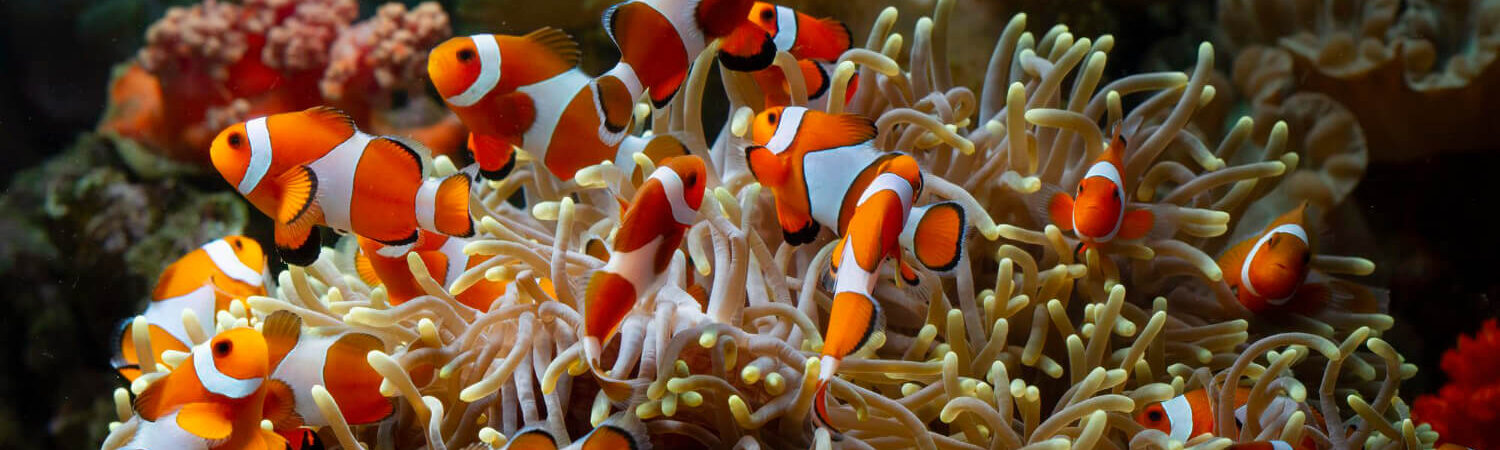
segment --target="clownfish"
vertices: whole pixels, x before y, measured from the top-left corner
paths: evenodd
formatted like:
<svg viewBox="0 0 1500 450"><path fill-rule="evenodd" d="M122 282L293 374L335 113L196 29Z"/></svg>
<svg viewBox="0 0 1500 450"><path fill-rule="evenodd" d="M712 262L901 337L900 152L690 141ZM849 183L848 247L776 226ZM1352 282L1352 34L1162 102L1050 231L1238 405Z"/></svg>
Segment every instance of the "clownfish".
<svg viewBox="0 0 1500 450"><path fill-rule="evenodd" d="M895 173L906 179L915 193L920 193L923 175L915 159L903 153L879 151L868 143L877 131L869 119L853 114L831 114L802 107L768 108L758 114L751 127L751 140L755 145L746 148L747 164L755 178L772 192L784 238L791 245L810 243L824 226L843 236L856 210L857 202L878 174ZM967 228L965 212L956 202L940 202L912 209L899 243L925 267L938 272L954 269L960 259ZM902 261L901 267L907 281L916 281L914 276Z"/></svg>
<svg viewBox="0 0 1500 450"><path fill-rule="evenodd" d="M1309 289L1301 289L1308 277L1312 246L1311 236L1304 225L1304 218L1307 206L1305 200L1300 206L1280 216L1259 233L1231 247L1219 258L1218 263L1224 274L1224 280L1236 294L1239 302L1254 313L1288 304L1296 296L1326 296L1326 290L1309 285ZM1308 298L1309 302L1322 303L1313 298Z"/></svg>
<svg viewBox="0 0 1500 450"><path fill-rule="evenodd" d="M609 160L628 172L634 167L633 152L643 152L654 159L687 153L685 147L673 137L662 135L649 139L626 135L633 120L634 95L615 79L597 82L577 68L580 53L577 43L562 30L543 28L523 36L482 34L449 39L430 51L427 70L435 88L470 131L468 145L478 163L480 176L493 180L503 179L516 167L515 146L524 149L562 181L570 180L579 169Z"/></svg>
<svg viewBox="0 0 1500 450"><path fill-rule="evenodd" d="M607 419L584 436L565 448L567 449L590 450L649 450L651 446L644 424L632 413L621 412ZM518 431L506 444L503 450L555 450L559 448L555 436L543 426L531 426Z"/></svg>
<svg viewBox="0 0 1500 450"><path fill-rule="evenodd" d="M594 359L601 355L603 345L613 337L622 321L634 307L639 297L653 291L665 281L663 276L674 254L680 246L685 232L696 222L697 212L702 203L707 179L705 162L695 155L667 158L639 188L624 215L615 237L608 262L590 277L583 300L585 350L592 368Z"/></svg>
<svg viewBox="0 0 1500 450"><path fill-rule="evenodd" d="M455 236L471 236L475 230L469 213L470 177L462 173L443 179L427 179L419 152L392 138L372 136L357 130L350 116L330 107L315 107L304 111L261 117L225 128L214 140L211 149L212 162L220 174L263 213L275 220L275 242L279 252L288 263L307 266L317 258L321 240L313 225L324 225L345 232L351 232L395 247L415 243L419 229Z"/></svg>
<svg viewBox="0 0 1500 450"><path fill-rule="evenodd" d="M776 45L765 31L747 19L753 4L753 0L631 0L611 6L603 15L603 27L622 55L618 64L599 79L612 79L628 88L631 100L637 98L644 92L648 92L654 106L659 109L666 106L681 87L695 58L712 40L722 38L718 59L725 69L746 72L760 70L769 66L775 58Z"/></svg>
<svg viewBox="0 0 1500 450"><path fill-rule="evenodd" d="M1123 178L1124 174L1123 155L1126 142L1117 127L1115 135L1108 147L1093 164L1079 183L1075 197L1062 192L1055 193L1047 203L1048 214L1054 224L1063 231L1073 231L1081 242L1079 250L1087 246L1104 244L1116 239L1131 240L1143 237L1151 230L1155 217L1149 210L1129 209L1127 205L1127 191Z"/></svg>
<svg viewBox="0 0 1500 450"><path fill-rule="evenodd" d="M1146 428L1166 432L1173 440L1184 442L1198 435L1214 433L1216 417L1206 390L1198 389L1177 396L1164 402L1155 403L1148 406L1136 415L1136 422ZM1248 402L1250 388L1238 387L1234 395L1236 409Z"/></svg>
<svg viewBox="0 0 1500 450"><path fill-rule="evenodd" d="M175 261L163 271L151 296L151 301L142 315L149 325L149 338L156 361L161 361L163 353L169 350L187 352L192 341L181 318L184 310L192 310L198 318L203 336L213 336L215 312L227 310L231 300L247 298L252 295L265 295L266 256L255 240L241 236L228 236L205 244ZM130 320L126 319L114 337L119 342L112 347L119 351L111 359L112 366L129 381L134 381L141 374Z"/></svg>
<svg viewBox="0 0 1500 450"><path fill-rule="evenodd" d="M133 449L186 448L201 449L283 449L287 444L280 434L261 429L261 420L266 419L275 423L293 415L290 403L267 400L292 398L289 386L278 381L269 379L268 342L253 328L236 328L219 333L209 341L193 347L187 359L163 378L152 383L134 400L134 408L142 421L133 438L125 447Z"/></svg>
<svg viewBox="0 0 1500 450"><path fill-rule="evenodd" d="M847 232L836 246L831 259L835 274L834 297L821 355L819 383L814 400L816 417L823 426L833 430L827 419L826 402L827 383L832 379L842 358L862 347L880 326L881 314L879 306L871 294L875 287L879 266L888 258L900 258L899 241L917 189L907 178L895 173L886 172L877 176L861 194Z"/></svg>
<svg viewBox="0 0 1500 450"><path fill-rule="evenodd" d="M807 90L808 106L813 109L826 110L831 84L832 63L851 47L851 35L847 27L840 21L830 18L818 19L790 8L765 2L756 2L750 11L749 20L770 35L777 50L787 52L796 59ZM784 73L777 67L769 67L753 73L753 77L765 96L764 108L791 105L790 88ZM857 76L850 80L844 99L848 101L857 87Z"/></svg>
<svg viewBox="0 0 1500 450"><path fill-rule="evenodd" d="M1302 450L1316 447L1311 447L1295 446L1285 441L1277 440L1269 440L1267 441L1243 442L1232 444L1225 449L1230 450Z"/></svg>
<svg viewBox="0 0 1500 450"><path fill-rule="evenodd" d="M805 59L797 61L807 90L808 108L815 110L827 110L831 92L833 67L831 63L817 60ZM773 67L752 73L752 77L760 88L764 96L764 107L769 108L792 105L791 89L784 73L779 68ZM858 75L856 72L845 89L844 101L846 105L850 102L858 87Z"/></svg>
<svg viewBox="0 0 1500 450"><path fill-rule="evenodd" d="M272 370L269 377L272 381L289 387L291 396L277 398L275 403L290 403L295 414L291 420L274 421L277 431L288 431L297 426L323 427L328 425L310 393L314 385L323 385L339 407L345 421L351 425L369 424L388 417L393 411L392 401L380 393L380 385L385 379L368 364L367 354L375 350L385 350L384 343L370 334L351 332L328 335L304 332L301 318L294 313L283 310L267 316L261 327L268 353L268 361Z"/></svg>
<svg viewBox="0 0 1500 450"><path fill-rule="evenodd" d="M378 242L361 237L358 241L360 251L355 260L355 267L363 280L370 285L384 285L391 305L398 305L418 296L425 295L425 291L418 285L408 265L406 253L398 253L394 256L388 256L392 251ZM471 240L428 233L423 233L411 250L421 256L431 277L443 286L448 287L466 270L491 258L487 255L467 255L462 250ZM455 297L462 303L479 311L487 311L491 303L506 292L506 283L482 279Z"/></svg>

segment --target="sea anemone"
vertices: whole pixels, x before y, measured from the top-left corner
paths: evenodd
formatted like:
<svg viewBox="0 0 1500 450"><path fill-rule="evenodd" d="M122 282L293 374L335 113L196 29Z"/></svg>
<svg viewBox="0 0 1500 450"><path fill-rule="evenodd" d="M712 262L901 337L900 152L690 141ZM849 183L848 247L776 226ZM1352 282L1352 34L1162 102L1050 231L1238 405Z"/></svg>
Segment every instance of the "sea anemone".
<svg viewBox="0 0 1500 450"><path fill-rule="evenodd" d="M1166 433L1141 426L1133 418L1146 407L1201 388L1207 390L1219 434L1193 437L1185 445L1219 449L1231 442L1277 439L1326 447L1431 447L1437 434L1412 422L1397 387L1416 371L1379 335L1392 321L1381 312L1327 308L1262 318L1238 304L1213 257L1231 243L1303 201L1329 208L1343 199L1362 175L1365 149L1359 127L1325 98L1290 98L1333 112L1264 124L1244 117L1219 136L1205 135L1195 113L1214 98L1212 45L1202 44L1189 72L1141 73L1103 82L1113 36L1076 37L1060 24L1034 35L1024 14L1012 17L997 41L980 90L953 84L948 59L954 0L940 0L909 36L892 32L897 10L881 11L862 46L842 54L834 71L830 110L869 115L877 126L876 148L913 153L925 170L925 196L962 203L979 236L964 243L963 257L951 275L919 269L915 287L881 283L874 293L886 318L868 349L845 358L829 391L828 416L839 435L813 425L811 414L830 296L823 288L833 241L828 234L797 248L781 241L771 197L744 166L745 129L763 97L749 75L721 70L731 113L712 143L705 135L702 106L716 44L699 54L680 95L661 111L639 106L637 116L653 133L679 136L690 152L709 161L710 191L658 291L644 297L604 349L602 371L636 389L626 402L610 401L582 360L582 282L605 263L590 243L612 240L621 215L614 196L631 197L633 176L608 163L587 168L565 183L528 162L501 181L480 184L471 207L481 226L463 251L488 257L445 286L428 274L420 255L408 255L411 271L426 294L392 307L383 289L359 280L352 242L325 251L315 264L283 271L269 296L248 298L248 308L223 314L219 326L250 325L274 311L291 310L320 332L359 331L381 338L386 348L367 357L398 404L394 417L373 425L347 426L327 398L318 404L331 425L321 435L348 448L498 448L525 426L542 427L564 444L621 411L641 418L653 442L716 448L852 447L857 448L1174 448ZM1158 224L1145 239L1083 250L1038 208L1045 193L1074 187L1107 143L1100 121L1130 135L1124 174L1132 203L1153 210ZM1333 276L1369 274L1374 265L1363 258L1319 254L1310 263L1324 278L1359 296L1379 293ZM466 307L454 297L482 279L511 285L485 312ZM122 393L117 398L120 419L103 448L118 448L138 425ZM795 104L806 104L807 92L792 57L778 54ZM1235 426L1234 388L1250 388L1243 428ZM441 156L432 166L439 177L459 170ZM857 72L860 81L845 105L845 88ZM507 201L522 191L526 207ZM645 174L654 164L636 155Z"/></svg>

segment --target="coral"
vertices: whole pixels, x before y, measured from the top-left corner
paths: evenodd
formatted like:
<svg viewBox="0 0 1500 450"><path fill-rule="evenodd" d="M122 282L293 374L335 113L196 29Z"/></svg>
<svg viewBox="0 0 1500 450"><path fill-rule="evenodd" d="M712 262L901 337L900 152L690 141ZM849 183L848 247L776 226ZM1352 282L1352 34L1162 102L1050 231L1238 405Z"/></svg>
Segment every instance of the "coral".
<svg viewBox="0 0 1500 450"><path fill-rule="evenodd" d="M384 4L373 18L351 25L359 10L354 0L320 0L302 3L279 0L250 0L240 4L208 1L189 7L172 8L146 32L146 43L135 60L118 69L111 83L109 107L99 125L99 131L139 142L147 151L190 166L207 166L206 145L221 127L260 115L300 109L331 102L355 112L360 124L386 134L410 135L444 154L461 146L462 130L456 119L437 108L421 88L426 76L419 68L425 62L426 49L450 34L447 16L436 3L427 2L408 12L400 3Z"/></svg>
<svg viewBox="0 0 1500 450"><path fill-rule="evenodd" d="M1494 63L1500 48L1500 2L1491 0L1398 2L1393 0L1346 1L1262 1L1220 0L1219 21L1231 51L1239 53L1241 59L1254 54L1292 61L1290 68L1274 76L1280 81L1249 92L1254 96L1285 96L1295 91L1323 93L1344 104L1360 119L1377 160L1401 161L1419 157L1425 149L1464 150L1487 148L1491 141L1483 130L1485 107L1500 99L1490 87L1500 81L1500 68ZM1243 70L1237 60L1236 71Z"/></svg>
<svg viewBox="0 0 1500 450"><path fill-rule="evenodd" d="M1440 442L1454 443L1473 448L1492 448L1500 444L1500 390L1500 345L1500 330L1495 319L1490 319L1472 336L1460 336L1456 346L1443 354L1441 366L1450 381L1435 395L1426 395L1416 398L1413 419L1433 425L1433 429L1441 434Z"/></svg>
<svg viewBox="0 0 1500 450"><path fill-rule="evenodd" d="M1077 36L1061 25L1033 34L1025 14L1012 17L998 37L978 91L954 83L949 63L955 0L939 0L931 17L918 18L910 36L892 32L899 13L892 7L876 16L865 41L837 61L829 109L868 115L879 129L873 146L911 153L924 169L924 198L960 202L977 231L952 274L918 269L916 286L880 283L875 291L885 322L866 349L845 358L829 388L827 411L841 446L857 448L1174 448L1166 433L1141 427L1133 418L1149 406L1198 389L1206 389L1219 434L1191 438L1190 447L1221 448L1235 441L1308 439L1320 448L1432 446L1438 434L1413 422L1397 388L1416 371L1380 336L1393 322L1377 308L1345 308L1374 302L1380 292L1342 278L1370 273L1374 264L1359 257L1317 254L1310 259L1319 283L1340 286L1354 301L1269 316L1252 315L1237 302L1213 257L1303 200L1327 210L1342 201L1363 175L1366 142L1358 122L1326 96L1301 94L1276 99L1285 112L1242 119L1221 131L1224 110L1215 108L1214 47L1203 43L1189 72L1163 71L1103 79L1115 38ZM620 411L640 417L658 446L831 448L836 437L810 420L830 299L826 287L833 238L827 232L802 247L784 243L770 195L744 166L745 129L761 94L749 75L721 70L731 115L712 142L705 136L703 98L717 43L697 56L681 92L664 110L636 109L653 134L671 134L708 163L708 194L658 290L644 297L603 350L603 371L632 390L626 401L611 401L582 359L583 281L606 263L589 243L612 241L620 215L616 198L633 196L632 176L609 163L588 167L563 182L526 159L503 181L479 184L472 209L481 226L464 253L490 257L443 285L429 274L420 253L406 258L425 295L391 306L384 290L358 278L351 237L310 266L283 271L269 297L252 297L231 322L252 323L276 311L291 310L320 330L368 332L386 344L367 360L387 380L385 392L399 402L395 416L376 425L348 426L322 407L331 426L321 434L348 448L497 448L525 426L541 427L566 443ZM1046 195L1075 188L1107 143L1100 122L1128 136L1122 177L1130 203L1153 211L1157 226L1142 240L1079 248L1045 213ZM511 285L485 312L468 308L454 297L482 279ZM118 448L141 423L117 394L118 420L103 448ZM807 103L806 85L788 55L778 57L795 105ZM1235 426L1235 388L1250 388L1243 428ZM459 171L447 157L434 159L438 177ZM845 87L856 72L860 81L845 108ZM524 191L524 207L508 201ZM635 157L648 174L650 159Z"/></svg>

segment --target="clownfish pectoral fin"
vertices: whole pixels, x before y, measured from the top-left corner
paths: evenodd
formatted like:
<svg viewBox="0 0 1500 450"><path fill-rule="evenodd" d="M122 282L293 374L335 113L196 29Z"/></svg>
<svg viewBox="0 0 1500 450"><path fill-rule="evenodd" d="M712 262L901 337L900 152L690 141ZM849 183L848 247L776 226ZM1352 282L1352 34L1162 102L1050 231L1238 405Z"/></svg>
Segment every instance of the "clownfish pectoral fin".
<svg viewBox="0 0 1500 450"><path fill-rule="evenodd" d="M533 426L517 431L506 444L502 449L509 450L554 450L558 448L557 442L551 433L539 426Z"/></svg>
<svg viewBox="0 0 1500 450"><path fill-rule="evenodd" d="M176 423L185 431L205 439L216 440L228 438L233 430L233 425L228 416L228 407L219 404L204 402L186 404L177 412Z"/></svg>
<svg viewBox="0 0 1500 450"><path fill-rule="evenodd" d="M599 137L602 142L608 145L615 145L622 140L633 118L634 100L624 82L617 77L605 75L595 79L594 86L596 112L600 120Z"/></svg>
<svg viewBox="0 0 1500 450"><path fill-rule="evenodd" d="M689 155L689 150L680 140L673 136L664 134L659 134L652 137L644 146L642 153L655 163L659 163L665 159L671 157ZM644 174L649 177L650 174Z"/></svg>
<svg viewBox="0 0 1500 450"><path fill-rule="evenodd" d="M302 325L302 319L296 314L290 311L282 310L271 314L262 321L261 332L265 339L268 353L268 366L273 370L280 364L282 360L297 344L300 338Z"/></svg>
<svg viewBox="0 0 1500 450"><path fill-rule="evenodd" d="M498 181L508 176L515 167L517 156L512 142L494 135L471 133L468 139L468 146L479 166L479 174L485 179Z"/></svg>
<svg viewBox="0 0 1500 450"><path fill-rule="evenodd" d="M358 251L354 257L354 265L359 278L369 286L379 286L383 283L376 272L369 256L363 251Z"/></svg>
<svg viewBox="0 0 1500 450"><path fill-rule="evenodd" d="M1061 231L1071 231L1073 228L1073 216L1074 202L1073 198L1062 192L1058 192L1049 199L1047 206L1048 215L1052 223L1058 227Z"/></svg>
<svg viewBox="0 0 1500 450"><path fill-rule="evenodd" d="M522 36L526 39L544 48L561 60L566 66L573 67L577 65L582 53L579 45L572 37L562 30L550 27L544 27Z"/></svg>
<svg viewBox="0 0 1500 450"><path fill-rule="evenodd" d="M1125 240L1131 240L1143 237L1151 231L1154 221L1154 215L1151 211L1142 209L1138 209L1128 211L1123 219L1119 233L1119 238Z"/></svg>
<svg viewBox="0 0 1500 450"><path fill-rule="evenodd" d="M650 446L645 425L631 412L618 413L609 418L580 440L579 450L648 450Z"/></svg>
<svg viewBox="0 0 1500 450"><path fill-rule="evenodd" d="M264 419L271 421L274 430L284 430L299 427L303 424L303 418L296 412L295 405L296 398L290 386L281 380L273 379L265 380L267 390L263 405L263 411Z"/></svg>
<svg viewBox="0 0 1500 450"><path fill-rule="evenodd" d="M967 225L965 211L961 205L951 200L924 206L920 218L916 221L911 239L913 255L922 266L939 273L950 271L958 265L966 239Z"/></svg>
<svg viewBox="0 0 1500 450"><path fill-rule="evenodd" d="M288 263L298 265L307 265L316 260L321 243L320 237L313 226L322 219L322 210L316 201L317 183L316 174L309 167L301 166L287 171L278 179L283 193L275 228L275 243L279 253Z"/></svg>
<svg viewBox="0 0 1500 450"><path fill-rule="evenodd" d="M778 220L782 228L784 240L789 244L794 246L811 243L821 231L821 226L805 213L789 209L787 202L777 199L776 202Z"/></svg>
<svg viewBox="0 0 1500 450"><path fill-rule="evenodd" d="M746 149L746 156L747 166L755 178L764 186L771 187L781 186L786 180L788 173L786 161L780 156L762 146L751 146Z"/></svg>
<svg viewBox="0 0 1500 450"><path fill-rule="evenodd" d="M723 67L729 70L743 72L750 72L766 69L774 62L777 50L774 41L766 31L753 23L747 21L737 26L727 37L722 39L718 58Z"/></svg>

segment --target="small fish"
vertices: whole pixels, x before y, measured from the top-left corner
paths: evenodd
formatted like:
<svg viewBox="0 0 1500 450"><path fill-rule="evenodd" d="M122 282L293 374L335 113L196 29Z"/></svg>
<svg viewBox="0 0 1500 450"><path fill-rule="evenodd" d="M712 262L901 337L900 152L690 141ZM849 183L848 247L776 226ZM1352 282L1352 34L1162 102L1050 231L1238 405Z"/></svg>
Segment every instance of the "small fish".
<svg viewBox="0 0 1500 450"><path fill-rule="evenodd" d="M397 305L425 294L410 270L405 252L399 253L373 240L361 237L358 240L360 251L355 260L355 266L362 279L371 285L384 285L391 305ZM420 255L431 277L445 288L449 287L463 272L491 258L487 255L468 255L462 250L471 240L430 233L422 233L417 242L410 250ZM487 311L491 303L506 292L507 284L482 279L455 297L462 303L479 311Z"/></svg>
<svg viewBox="0 0 1500 450"><path fill-rule="evenodd" d="M590 450L649 450L651 445L645 426L633 413L617 413L593 429L586 435L566 447L567 449ZM557 440L549 430L541 426L531 426L518 431L506 444L504 450L558 450Z"/></svg>
<svg viewBox="0 0 1500 450"><path fill-rule="evenodd" d="M684 233L696 222L697 212L702 203L707 179L704 161L696 156L666 158L637 191L624 214L606 265L592 275L587 286L583 302L586 354L591 363L602 353L602 348L616 333L621 322L635 306L639 297L655 290L660 286L673 255L681 245Z"/></svg>
<svg viewBox="0 0 1500 450"><path fill-rule="evenodd" d="M290 387L289 397L277 391L267 403L279 404L290 403L293 413L269 417L278 431L289 430L298 426L322 427L329 425L310 394L314 385L323 385L338 405L345 421L351 425L369 424L388 417L393 411L391 400L380 393L379 387L385 378L368 365L367 354L374 350L387 350L378 338L365 333L347 332L329 335L317 334L303 329L301 318L292 312L282 310L267 316L261 328L267 350L272 382Z"/></svg>
<svg viewBox="0 0 1500 450"><path fill-rule="evenodd" d="M1310 302L1323 303L1312 297L1326 297L1327 289L1309 285L1307 289L1301 289L1308 277L1312 246L1311 236L1305 227L1304 219L1307 206L1305 200L1300 206L1280 216L1259 233L1233 246L1219 258L1218 263L1224 274L1224 280L1236 293L1238 301L1253 313L1286 305L1296 297L1305 297Z"/></svg>
<svg viewBox="0 0 1500 450"><path fill-rule="evenodd" d="M847 230L858 201L871 182L881 173L895 173L906 179L916 193L921 193L922 172L914 158L903 153L881 151L868 144L877 131L869 119L853 114L831 114L802 107L768 108L755 117L751 130L752 145L746 149L747 165L756 179L772 191L784 237L789 244L798 245L813 242L822 227L829 227L841 235ZM955 202L940 202L915 208L900 242L925 268L944 273L957 266L966 236L967 224L963 208ZM902 273L912 274L902 262Z"/></svg>
<svg viewBox="0 0 1500 450"><path fill-rule="evenodd" d="M1266 441L1242 442L1232 444L1225 449L1232 450L1301 450L1315 448L1317 447L1308 447L1296 446L1284 441L1278 440L1270 440Z"/></svg>
<svg viewBox="0 0 1500 450"><path fill-rule="evenodd" d="M851 47L851 34L847 26L833 18L816 18L788 7L757 1L750 9L748 20L767 33L778 51L785 51L798 60L836 61L846 51ZM735 38L744 33L754 33L752 28L736 29Z"/></svg>
<svg viewBox="0 0 1500 450"><path fill-rule="evenodd" d="M877 176L862 193L849 227L835 248L831 258L835 273L834 297L821 355L819 385L814 401L816 417L823 426L834 430L827 419L826 402L827 383L834 377L841 359L864 345L875 330L881 328L882 315L878 304L871 294L874 290L880 265L888 258L900 258L899 240L916 191L907 178L888 171Z"/></svg>
<svg viewBox="0 0 1500 450"><path fill-rule="evenodd" d="M634 167L633 153L644 152L654 160L687 152L678 140L665 134L649 139L626 135L633 120L634 100L640 96L617 79L595 80L576 68L580 53L577 43L561 29L542 28L523 36L482 34L450 39L430 51L427 70L434 85L449 107L471 131L468 145L479 165L479 175L492 180L504 179L516 166L515 146L524 149L559 179L570 180L579 169L609 160L628 172Z"/></svg>
<svg viewBox="0 0 1500 450"><path fill-rule="evenodd" d="M1166 401L1149 405L1136 416L1136 422L1149 429L1155 429L1168 433L1171 439L1184 443L1197 435L1214 433L1216 417L1206 390L1198 389L1183 394ZM1250 388L1238 387L1234 395L1234 402L1236 409L1242 406L1249 400Z"/></svg>
<svg viewBox="0 0 1500 450"><path fill-rule="evenodd" d="M724 68L736 71L754 71L766 68L774 61L776 46L769 34L748 19L753 0L631 0L613 6L603 14L604 29L621 52L620 62L602 77L614 78L629 86L630 98L635 99L647 91L655 108L664 108L680 89L694 60L712 40L722 38L718 58Z"/></svg>
<svg viewBox="0 0 1500 450"><path fill-rule="evenodd" d="M266 401L268 397L290 398L290 388L284 383L269 379L268 342L253 328L235 328L220 333L207 342L194 346L186 360L166 376L150 384L134 401L135 410L143 422L126 448L283 449L287 444L279 434L261 429L262 419L285 417L291 414L290 404Z"/></svg>
<svg viewBox="0 0 1500 450"><path fill-rule="evenodd" d="M149 338L156 361L161 361L163 353L169 350L187 352L192 341L181 319L184 310L192 310L198 318L203 336L210 336L214 333L215 313L228 309L231 300L247 298L252 295L265 295L266 257L261 247L255 240L242 236L228 236L203 245L174 262L163 271L152 294L150 303L142 314L149 326ZM127 318L114 337L118 342L113 348L119 350L111 360L113 367L130 382L140 376L131 323Z"/></svg>
<svg viewBox="0 0 1500 450"><path fill-rule="evenodd" d="M319 256L320 238L313 226L324 225L345 232L351 232L395 247L415 243L419 229L455 236L470 236L475 228L469 214L470 176L462 173L443 179L427 179L420 153L395 139L368 135L356 129L350 116L330 107L316 107L304 111L261 117L228 127L214 139L211 149L212 162L221 175L262 212L275 220L275 241L279 252L290 264L309 265Z"/></svg>
<svg viewBox="0 0 1500 450"><path fill-rule="evenodd" d="M1047 204L1048 214L1054 224L1064 231L1074 231L1081 243L1080 251L1087 246L1105 244L1115 239L1130 240L1142 238L1151 230L1155 216L1148 210L1130 209L1127 204L1127 190L1123 178L1124 174L1123 157L1126 141L1117 128L1115 135L1108 147L1089 169L1077 188L1076 195L1071 197L1061 191L1053 195Z"/></svg>

